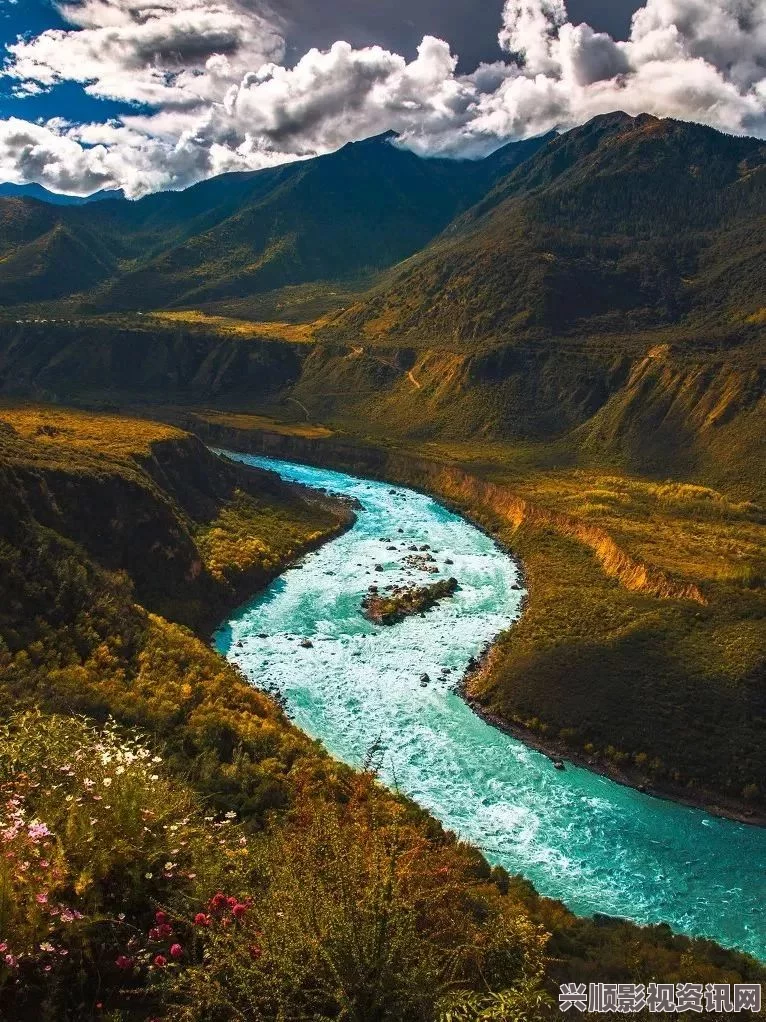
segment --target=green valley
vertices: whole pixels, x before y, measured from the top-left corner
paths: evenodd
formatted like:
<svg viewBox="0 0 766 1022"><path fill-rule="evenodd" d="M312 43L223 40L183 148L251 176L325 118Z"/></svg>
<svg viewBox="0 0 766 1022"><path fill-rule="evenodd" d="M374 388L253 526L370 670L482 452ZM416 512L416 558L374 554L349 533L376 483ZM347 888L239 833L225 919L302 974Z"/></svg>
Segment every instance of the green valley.
<svg viewBox="0 0 766 1022"><path fill-rule="evenodd" d="M319 465L427 492L479 525L518 559L527 591L522 615L468 672L461 692L481 716L545 752L644 790L758 826L766 820L766 565L765 514L766 147L763 142L669 119L613 113L566 132L510 144L482 161L419 158L387 134L285 166L212 178L182 192L59 206L19 192L0 195L0 685L5 707L0 738L1 829L12 834L12 853L0 866L0 972L0 1014L11 1019L212 1022L342 1018L359 1022L438 1022L555 1019L559 982L766 982L762 965L734 951L605 915L582 919L485 859L408 798L377 783L373 754L364 772L342 766L291 722L283 706L210 648L209 634L226 614L355 521L352 504L212 454L217 447ZM436 585L372 593L382 614L401 624L455 589L428 576Z"/></svg>

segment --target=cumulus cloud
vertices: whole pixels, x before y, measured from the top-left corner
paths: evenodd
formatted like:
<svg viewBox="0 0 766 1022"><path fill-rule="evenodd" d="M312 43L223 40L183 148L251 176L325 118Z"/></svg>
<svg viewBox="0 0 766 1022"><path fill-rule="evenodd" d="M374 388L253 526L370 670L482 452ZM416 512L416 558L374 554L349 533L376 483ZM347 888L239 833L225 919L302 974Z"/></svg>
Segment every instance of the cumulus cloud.
<svg viewBox="0 0 766 1022"><path fill-rule="evenodd" d="M269 60L280 60L284 54L284 40L278 28L259 13L227 0L163 0L84 0L60 5L60 13L74 27L69 30L48 30L29 40L21 39L8 47L10 59L5 72L19 80L50 88L63 81L80 82L92 96L134 103L187 108L219 100L222 86Z"/></svg>
<svg viewBox="0 0 766 1022"><path fill-rule="evenodd" d="M736 133L766 134L766 4L761 0L649 0L635 13L629 38L623 41L569 20L564 0L506 0L498 37L507 57L467 74L457 73L457 58L446 41L426 35L412 61L379 46L355 48L341 40L324 51L311 49L292 67L285 66L283 28L270 10L237 0L79 0L59 7L70 28L47 31L10 45L4 72L19 97L55 88L61 82L79 82L90 95L135 104L135 110L119 119L82 125L56 120L36 125L16 118L0 123L0 176L16 181L33 180L57 189L84 193L99 187L122 187L132 197L163 188L178 188L221 171L257 168L329 151L349 141L389 129L399 131L406 145L425 155L480 156L507 140L580 123L597 114L619 109L699 121Z"/></svg>

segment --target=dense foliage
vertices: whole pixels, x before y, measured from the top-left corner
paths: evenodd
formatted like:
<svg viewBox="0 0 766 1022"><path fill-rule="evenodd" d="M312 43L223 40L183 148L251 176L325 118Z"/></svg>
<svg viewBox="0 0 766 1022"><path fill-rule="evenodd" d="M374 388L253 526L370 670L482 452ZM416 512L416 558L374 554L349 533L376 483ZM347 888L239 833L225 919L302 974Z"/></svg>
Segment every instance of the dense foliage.
<svg viewBox="0 0 766 1022"><path fill-rule="evenodd" d="M74 208L48 205L24 198L0 198L0 304L15 305L76 296L79 310L151 309L244 298L294 285L361 278L401 260L424 246L456 215L482 196L497 179L544 143L544 138L512 145L484 161L426 160L394 145L386 135L347 145L335 154L255 172L222 175L178 193L163 192L136 202L109 200Z"/></svg>
<svg viewBox="0 0 766 1022"><path fill-rule="evenodd" d="M540 991L546 936L494 886L470 875L470 858L454 845L434 843L366 778L348 779L343 804L300 795L287 824L257 835L232 812L211 814L193 791L172 775L162 756L110 723L98 730L79 718L30 714L10 718L0 733L0 842L0 926L3 936L0 999L6 1017L76 1019L92 1015L200 1019L346 1018L360 1021L436 1019L443 994L485 982L503 990L514 986L526 1006L546 1003Z"/></svg>

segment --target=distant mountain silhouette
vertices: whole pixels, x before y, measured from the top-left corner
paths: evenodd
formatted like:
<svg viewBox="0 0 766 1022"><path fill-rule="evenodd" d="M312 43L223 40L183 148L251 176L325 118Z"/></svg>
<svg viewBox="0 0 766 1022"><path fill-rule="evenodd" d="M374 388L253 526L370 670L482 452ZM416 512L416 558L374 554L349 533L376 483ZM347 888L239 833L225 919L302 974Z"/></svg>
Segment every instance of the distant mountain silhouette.
<svg viewBox="0 0 766 1022"><path fill-rule="evenodd" d="M31 183L22 185L9 182L0 183L0 197L21 197L32 198L55 205L66 206L77 206L99 201L124 198L123 190L113 189L103 189L87 196L80 196L53 192L36 183Z"/></svg>

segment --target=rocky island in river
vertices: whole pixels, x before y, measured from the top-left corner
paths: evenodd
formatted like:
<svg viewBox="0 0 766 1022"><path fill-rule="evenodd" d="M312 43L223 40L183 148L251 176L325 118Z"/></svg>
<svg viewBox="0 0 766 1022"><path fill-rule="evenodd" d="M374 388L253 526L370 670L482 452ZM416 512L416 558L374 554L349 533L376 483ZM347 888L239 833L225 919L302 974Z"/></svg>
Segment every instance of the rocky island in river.
<svg viewBox="0 0 766 1022"><path fill-rule="evenodd" d="M416 586L396 586L382 594L377 586L371 586L362 600L362 607L365 617L373 623L381 625L392 625L408 617L428 610L443 598L454 595L458 587L457 579L453 577L430 585Z"/></svg>

